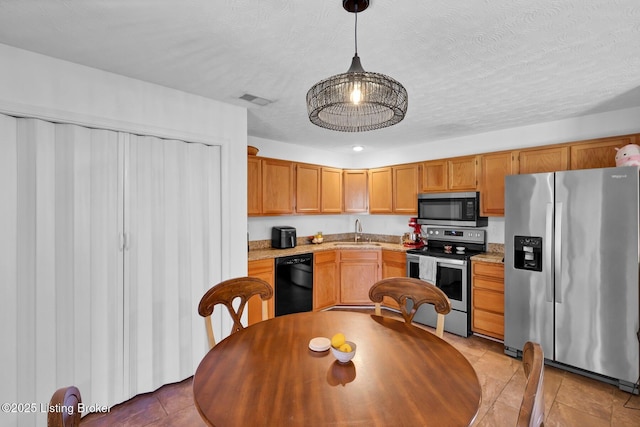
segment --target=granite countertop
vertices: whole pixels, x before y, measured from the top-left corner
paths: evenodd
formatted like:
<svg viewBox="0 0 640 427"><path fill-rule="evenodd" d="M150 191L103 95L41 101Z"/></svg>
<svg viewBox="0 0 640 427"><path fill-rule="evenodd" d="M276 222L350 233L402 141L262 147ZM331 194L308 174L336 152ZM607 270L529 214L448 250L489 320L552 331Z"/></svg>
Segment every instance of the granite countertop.
<svg viewBox="0 0 640 427"><path fill-rule="evenodd" d="M360 242L356 244L353 242L340 242L332 241L319 244L305 244L299 245L293 248L285 249L280 249L270 248L251 250L248 253L248 260L251 261L274 258L330 250L371 250L382 249L400 252L405 252L411 248L402 245L398 243L368 242Z"/></svg>
<svg viewBox="0 0 640 427"><path fill-rule="evenodd" d="M470 257L472 261L478 261L503 264L504 253L500 252L487 252Z"/></svg>

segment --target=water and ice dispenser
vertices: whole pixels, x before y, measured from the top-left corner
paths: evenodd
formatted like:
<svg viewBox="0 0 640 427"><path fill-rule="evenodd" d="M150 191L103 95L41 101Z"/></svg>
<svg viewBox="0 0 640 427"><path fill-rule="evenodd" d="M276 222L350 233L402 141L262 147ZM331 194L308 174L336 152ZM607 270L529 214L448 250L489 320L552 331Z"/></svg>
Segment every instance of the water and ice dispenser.
<svg viewBox="0 0 640 427"><path fill-rule="evenodd" d="M542 271L542 237L522 236L515 235L514 238L514 268L519 269L537 271Z"/></svg>

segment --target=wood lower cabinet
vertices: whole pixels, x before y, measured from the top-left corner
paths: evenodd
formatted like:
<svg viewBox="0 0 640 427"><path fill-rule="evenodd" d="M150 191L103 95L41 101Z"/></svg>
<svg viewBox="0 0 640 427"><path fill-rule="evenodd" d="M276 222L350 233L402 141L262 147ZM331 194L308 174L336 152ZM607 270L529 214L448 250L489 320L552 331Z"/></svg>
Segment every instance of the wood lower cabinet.
<svg viewBox="0 0 640 427"><path fill-rule="evenodd" d="M269 259L249 261L248 264L248 276L260 278L270 284L273 289L275 285L275 259ZM247 310L248 318L247 325L251 325L262 320L262 301L259 296L255 296L250 298L245 309ZM275 303L274 298L271 298L268 303L268 314L269 318L273 318L275 314Z"/></svg>
<svg viewBox="0 0 640 427"><path fill-rule="evenodd" d="M340 304L373 304L369 298L369 290L373 284L379 280L381 275L381 250L339 250L340 272Z"/></svg>
<svg viewBox="0 0 640 427"><path fill-rule="evenodd" d="M339 290L338 283L339 277L338 250L332 250L330 251L323 251L314 253L314 268L313 273L314 277L313 294L313 310L316 311L336 305L339 300L338 292Z"/></svg>
<svg viewBox="0 0 640 427"><path fill-rule="evenodd" d="M515 160L512 152L499 152L478 156L480 160L480 177L479 182L480 198L480 212L481 216L504 216L505 188L505 176L517 173Z"/></svg>
<svg viewBox="0 0 640 427"><path fill-rule="evenodd" d="M381 279L384 279L392 277L406 277L406 253L402 252L382 249L382 274ZM399 309L398 305L394 299L387 297L383 297L383 305L389 307Z"/></svg>
<svg viewBox="0 0 640 427"><path fill-rule="evenodd" d="M499 339L504 341L504 264L478 261L472 261L472 330L477 333Z"/></svg>
<svg viewBox="0 0 640 427"><path fill-rule="evenodd" d="M555 147L531 149L518 151L519 168L518 173L523 174L544 173L560 171L564 171L569 169L569 146L559 146Z"/></svg>
<svg viewBox="0 0 640 427"><path fill-rule="evenodd" d="M344 208L344 213L362 213L368 211L368 170L345 170L343 173L343 186Z"/></svg>

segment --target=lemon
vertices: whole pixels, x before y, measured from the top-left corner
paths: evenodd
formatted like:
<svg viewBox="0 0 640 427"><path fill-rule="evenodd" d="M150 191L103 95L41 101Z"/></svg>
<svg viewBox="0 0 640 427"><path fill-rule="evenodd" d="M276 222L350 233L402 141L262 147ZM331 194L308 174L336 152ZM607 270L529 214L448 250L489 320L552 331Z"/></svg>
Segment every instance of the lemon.
<svg viewBox="0 0 640 427"><path fill-rule="evenodd" d="M339 348L339 351L343 352L348 353L352 351L351 345L347 343L343 343Z"/></svg>
<svg viewBox="0 0 640 427"><path fill-rule="evenodd" d="M335 348L339 349L343 344L345 344L346 339L344 334L342 333L336 333L331 339L331 345Z"/></svg>

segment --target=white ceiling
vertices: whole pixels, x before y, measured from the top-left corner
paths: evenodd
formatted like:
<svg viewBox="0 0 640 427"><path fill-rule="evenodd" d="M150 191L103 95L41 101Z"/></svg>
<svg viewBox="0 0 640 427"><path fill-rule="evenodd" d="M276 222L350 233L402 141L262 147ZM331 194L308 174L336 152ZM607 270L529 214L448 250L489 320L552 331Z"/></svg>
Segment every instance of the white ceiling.
<svg viewBox="0 0 640 427"><path fill-rule="evenodd" d="M409 109L405 120L393 127L362 133L340 133L316 127L308 121L305 103L306 91L319 80L347 70L354 52L354 16L344 10L338 0L0 0L0 43L18 47L248 108L249 135L342 152L359 143L371 150L425 142L631 107L640 106L640 0L371 0L371 6L358 18L358 52L365 70L386 74L401 82L409 93ZM275 101L262 108L237 98L248 93Z"/></svg>

